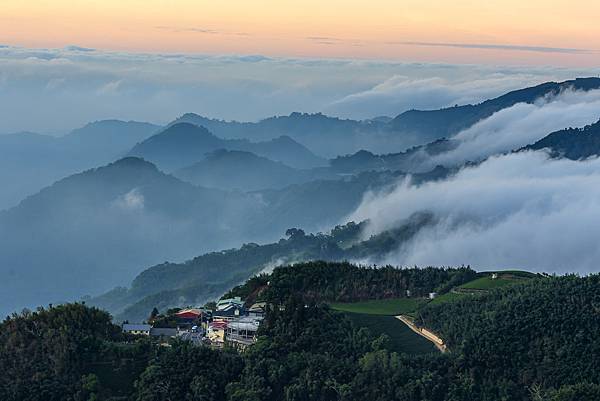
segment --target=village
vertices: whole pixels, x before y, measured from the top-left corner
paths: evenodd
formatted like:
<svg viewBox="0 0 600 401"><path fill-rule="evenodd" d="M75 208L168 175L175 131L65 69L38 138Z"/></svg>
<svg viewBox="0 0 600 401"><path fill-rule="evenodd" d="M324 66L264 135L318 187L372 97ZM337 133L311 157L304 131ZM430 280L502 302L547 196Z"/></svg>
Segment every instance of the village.
<svg viewBox="0 0 600 401"><path fill-rule="evenodd" d="M247 307L239 296L220 300L210 307L194 307L182 309L178 308L171 309L164 315L159 315L157 309L154 310L147 323L135 324L124 322L121 327L123 332L133 335L153 337L161 341L162 345L168 345L168 339L179 339L183 341L188 341L196 345L208 346L214 348L232 347L239 350L243 350L256 341L256 335L260 324L264 317L266 303L262 302L255 303Z"/></svg>

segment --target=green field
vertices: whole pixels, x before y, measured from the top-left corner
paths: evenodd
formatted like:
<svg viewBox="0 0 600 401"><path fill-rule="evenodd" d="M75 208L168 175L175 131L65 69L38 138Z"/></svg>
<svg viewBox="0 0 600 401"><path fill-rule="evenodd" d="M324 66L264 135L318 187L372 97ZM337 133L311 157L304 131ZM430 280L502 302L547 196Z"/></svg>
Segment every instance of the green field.
<svg viewBox="0 0 600 401"><path fill-rule="evenodd" d="M514 284L517 280L509 278L501 278L501 277L494 279L488 276L479 278L472 281L464 284L457 288L463 289L482 290L489 290L502 287L509 285Z"/></svg>
<svg viewBox="0 0 600 401"><path fill-rule="evenodd" d="M415 311L420 305L424 303L424 300L412 298L396 298L390 299L373 300L350 303L332 303L331 307L336 310L347 312L374 315L383 315L394 316L402 314L409 314Z"/></svg>
<svg viewBox="0 0 600 401"><path fill-rule="evenodd" d="M532 273L516 271L503 271L501 272L495 272L499 275L494 280L491 276L492 273L486 273L485 275L458 287L459 289L472 290L490 290L503 287L536 277Z"/></svg>
<svg viewBox="0 0 600 401"><path fill-rule="evenodd" d="M428 303L431 305L441 304L447 302L451 302L465 297L472 296L471 294L465 294L450 292L446 293L437 297Z"/></svg>
<svg viewBox="0 0 600 401"><path fill-rule="evenodd" d="M395 352L415 355L420 354L438 352L434 345L429 341L414 332L401 321L392 316L373 314L345 313L346 316L352 321L355 326L368 328L372 334L377 335L386 334L390 339L390 344L389 349Z"/></svg>

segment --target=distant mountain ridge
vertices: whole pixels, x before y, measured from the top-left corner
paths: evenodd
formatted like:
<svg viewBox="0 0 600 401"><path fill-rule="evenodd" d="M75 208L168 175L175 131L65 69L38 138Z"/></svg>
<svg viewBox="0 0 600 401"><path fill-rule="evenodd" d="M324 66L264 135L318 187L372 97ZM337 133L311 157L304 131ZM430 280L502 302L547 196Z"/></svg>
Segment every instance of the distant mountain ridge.
<svg viewBox="0 0 600 401"><path fill-rule="evenodd" d="M220 149L248 151L275 161L279 161L292 167L303 168L315 167L327 163L322 159L316 156L307 149L290 138L280 137L264 142L253 142L243 139L222 139L216 136L204 127L188 123L177 123L136 145L130 150L129 155L143 158L152 161L162 168L171 171L189 166L203 159L206 154Z"/></svg>
<svg viewBox="0 0 600 401"><path fill-rule="evenodd" d="M592 78L582 78L561 82L548 82L536 86L513 91L499 97L485 101L476 105L465 105L442 109L425 111L417 110L411 110L403 113L394 118L389 124L389 129L409 135L416 136L425 143L444 138L449 138L481 120L490 116L496 112L519 103L532 103L545 96L554 96L567 89L586 91L600 89L600 78L590 77Z"/></svg>
<svg viewBox="0 0 600 401"><path fill-rule="evenodd" d="M121 157L138 142L152 135L159 127L153 124L130 121L107 120L90 123L62 137L28 133L0 135L0 193L0 210L16 205L19 201L60 179L71 174L111 162Z"/></svg>
<svg viewBox="0 0 600 401"><path fill-rule="evenodd" d="M444 138L450 138L465 129L501 110L519 103L532 103L545 96L554 96L565 90L571 89L585 91L600 89L600 78L590 77L558 82L550 82L510 92L496 98L477 104L460 105L436 110L410 110L402 113L391 119L386 117L361 120L341 119L317 113L312 114L294 112L289 115L272 117L255 122L241 122L212 119L192 113L184 114L170 124L184 122L204 126L216 135L223 138L246 138L254 140L264 140L283 135L289 136L320 156L331 158L345 154L352 154L362 149L375 153L397 153Z"/></svg>

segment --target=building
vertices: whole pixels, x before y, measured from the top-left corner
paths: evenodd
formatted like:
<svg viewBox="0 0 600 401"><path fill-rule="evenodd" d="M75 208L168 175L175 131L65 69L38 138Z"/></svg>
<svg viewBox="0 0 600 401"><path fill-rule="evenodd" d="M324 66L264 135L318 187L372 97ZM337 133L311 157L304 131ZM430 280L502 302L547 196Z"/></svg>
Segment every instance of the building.
<svg viewBox="0 0 600 401"><path fill-rule="evenodd" d="M220 347L224 345L225 339L225 334L227 329L228 323L223 321L212 321L208 326L206 336L213 346L214 345Z"/></svg>
<svg viewBox="0 0 600 401"><path fill-rule="evenodd" d="M429 299L433 300L434 299L437 297L437 293L436 292L433 292L429 293Z"/></svg>
<svg viewBox="0 0 600 401"><path fill-rule="evenodd" d="M160 328L152 327L150 330L150 336L166 338L172 338L176 337L179 333L179 331L175 328Z"/></svg>
<svg viewBox="0 0 600 401"><path fill-rule="evenodd" d="M243 307L244 303L241 299L240 297L233 297L235 298L222 299L217 302L217 308L216 306L217 311L223 310L227 308L232 306Z"/></svg>
<svg viewBox="0 0 600 401"><path fill-rule="evenodd" d="M185 309L181 310L175 314L175 315L179 321L190 323L198 320L201 319L202 315L202 310L193 308L194 309Z"/></svg>
<svg viewBox="0 0 600 401"><path fill-rule="evenodd" d="M266 308L266 302L260 302L253 304L248 310L248 315L251 317L257 318L261 318L264 316Z"/></svg>
<svg viewBox="0 0 600 401"><path fill-rule="evenodd" d="M122 326L122 330L123 332L135 335L144 335L149 336L152 328L152 326L147 324L129 324L124 323Z"/></svg>
<svg viewBox="0 0 600 401"><path fill-rule="evenodd" d="M233 304L228 304L225 308L215 311L212 315L213 321L224 321L228 322L241 317L247 315L246 309L242 306L237 305L232 303Z"/></svg>
<svg viewBox="0 0 600 401"><path fill-rule="evenodd" d="M259 326L259 321L251 318L242 318L228 323L226 330L226 334L225 339L227 343L242 349L255 342L257 333Z"/></svg>

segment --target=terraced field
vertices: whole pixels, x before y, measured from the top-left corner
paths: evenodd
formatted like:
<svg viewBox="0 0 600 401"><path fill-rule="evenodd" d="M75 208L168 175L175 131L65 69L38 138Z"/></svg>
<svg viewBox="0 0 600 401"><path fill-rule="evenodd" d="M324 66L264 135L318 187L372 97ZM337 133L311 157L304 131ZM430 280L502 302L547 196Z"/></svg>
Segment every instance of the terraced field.
<svg viewBox="0 0 600 401"><path fill-rule="evenodd" d="M346 316L358 327L366 327L375 335L385 334L390 338L389 349L396 352L414 355L438 352L435 347L431 342L414 332L405 324L393 316L351 313L345 312Z"/></svg>
<svg viewBox="0 0 600 401"><path fill-rule="evenodd" d="M402 314L409 314L413 312L421 305L425 303L425 300L413 298L398 298L394 299L373 300L351 303L331 303L332 308L340 311L365 314L374 315L383 315L394 316Z"/></svg>
<svg viewBox="0 0 600 401"><path fill-rule="evenodd" d="M389 347L392 351L414 355L435 352L437 351L431 342L415 333L403 323L394 316L402 314L413 314L419 306L425 304L426 300L422 299L406 298L400 298L398 299L373 300L351 303L335 303L331 304L332 308L341 312L358 327L363 327L367 328L375 335L385 334L389 337L390 341Z"/></svg>

